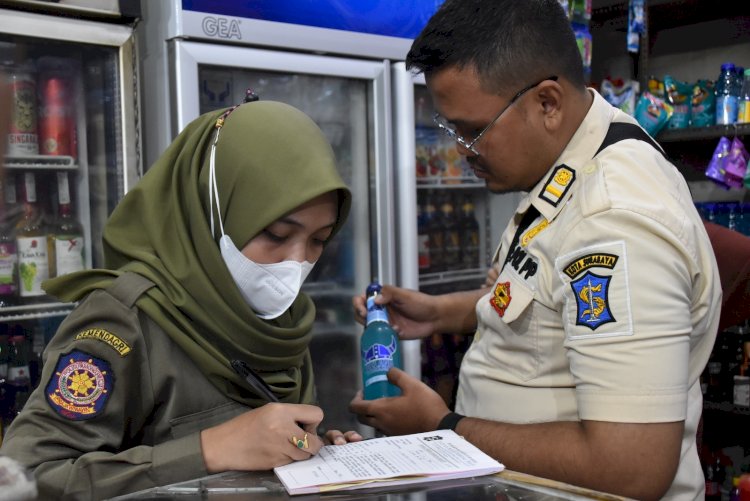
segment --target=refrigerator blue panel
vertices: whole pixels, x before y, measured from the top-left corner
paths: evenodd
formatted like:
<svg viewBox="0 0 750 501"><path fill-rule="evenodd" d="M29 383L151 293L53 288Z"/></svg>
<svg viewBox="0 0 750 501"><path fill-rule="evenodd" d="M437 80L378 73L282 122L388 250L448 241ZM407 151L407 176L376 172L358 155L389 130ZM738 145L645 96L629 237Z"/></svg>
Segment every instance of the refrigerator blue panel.
<svg viewBox="0 0 750 501"><path fill-rule="evenodd" d="M182 0L182 8L186 10L229 16L263 20L387 36L411 39L416 37L443 0L359 0L355 1L331 0Z"/></svg>

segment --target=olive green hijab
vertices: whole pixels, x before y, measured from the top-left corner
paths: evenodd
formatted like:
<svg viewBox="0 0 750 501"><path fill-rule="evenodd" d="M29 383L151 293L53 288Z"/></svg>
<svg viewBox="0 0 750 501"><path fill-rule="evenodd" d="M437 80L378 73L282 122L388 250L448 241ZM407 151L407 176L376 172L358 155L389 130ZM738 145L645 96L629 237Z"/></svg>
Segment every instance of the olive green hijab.
<svg viewBox="0 0 750 501"><path fill-rule="evenodd" d="M232 359L242 360L259 373L282 402L312 402L314 394L309 346L315 309L309 297L301 293L289 309L276 320L260 320L244 300L221 257L216 204L214 200L215 235L211 234L209 219L209 152L222 111L205 113L187 126L134 188L118 204L104 228L105 269L89 270L46 281L44 290L66 301L77 301L93 290L108 287L116 277L127 271L141 275L156 283L135 304L159 325L181 347L219 390L236 401L255 407L266 403L229 366ZM216 148L216 180L224 231L240 249L267 225L313 198L334 190L338 191L339 213L334 232L338 231L348 215L352 195L337 173L332 149L319 127L299 110L280 102L258 101L240 105L226 117Z"/></svg>

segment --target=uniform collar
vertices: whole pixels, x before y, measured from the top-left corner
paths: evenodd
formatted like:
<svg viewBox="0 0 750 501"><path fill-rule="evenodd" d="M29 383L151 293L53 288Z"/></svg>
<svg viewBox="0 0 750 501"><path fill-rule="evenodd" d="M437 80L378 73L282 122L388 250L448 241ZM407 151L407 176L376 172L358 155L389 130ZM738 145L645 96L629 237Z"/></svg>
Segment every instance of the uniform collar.
<svg viewBox="0 0 750 501"><path fill-rule="evenodd" d="M519 212L523 213L532 205L549 221L553 220L562 209L574 191L578 171L594 157L607 132L610 123L613 119L616 111L600 94L593 89L589 89L594 98L590 109L560 156L555 163L521 202L519 206Z"/></svg>

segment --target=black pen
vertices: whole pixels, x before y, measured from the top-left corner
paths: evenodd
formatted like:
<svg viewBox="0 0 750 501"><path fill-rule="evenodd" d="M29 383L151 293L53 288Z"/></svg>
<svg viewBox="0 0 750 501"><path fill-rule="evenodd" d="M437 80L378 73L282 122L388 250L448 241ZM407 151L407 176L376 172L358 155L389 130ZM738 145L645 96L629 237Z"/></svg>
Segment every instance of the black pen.
<svg viewBox="0 0 750 501"><path fill-rule="evenodd" d="M241 376L242 376L258 395L265 397L270 402L279 402L278 398L272 391L268 385L256 372L243 361L239 360L232 360L231 363L232 368Z"/></svg>

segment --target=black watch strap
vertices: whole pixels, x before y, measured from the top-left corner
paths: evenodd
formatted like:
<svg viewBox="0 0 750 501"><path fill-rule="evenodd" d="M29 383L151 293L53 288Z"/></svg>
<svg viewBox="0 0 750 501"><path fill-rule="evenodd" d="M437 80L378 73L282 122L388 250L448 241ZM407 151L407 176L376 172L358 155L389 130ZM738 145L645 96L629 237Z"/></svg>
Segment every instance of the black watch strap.
<svg viewBox="0 0 750 501"><path fill-rule="evenodd" d="M437 429L449 429L454 431L459 421L465 417L465 416L459 414L454 412L450 412L445 416L443 417L438 425Z"/></svg>

